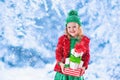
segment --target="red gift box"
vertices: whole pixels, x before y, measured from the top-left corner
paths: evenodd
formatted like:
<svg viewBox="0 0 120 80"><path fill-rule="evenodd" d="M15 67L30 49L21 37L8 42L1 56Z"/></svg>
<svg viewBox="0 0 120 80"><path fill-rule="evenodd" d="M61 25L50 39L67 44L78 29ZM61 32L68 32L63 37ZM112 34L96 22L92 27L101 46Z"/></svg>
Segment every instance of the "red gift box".
<svg viewBox="0 0 120 80"><path fill-rule="evenodd" d="M81 68L75 69L68 68L64 68L64 69L63 73L67 75L76 76L77 77L82 76L80 73L82 69Z"/></svg>

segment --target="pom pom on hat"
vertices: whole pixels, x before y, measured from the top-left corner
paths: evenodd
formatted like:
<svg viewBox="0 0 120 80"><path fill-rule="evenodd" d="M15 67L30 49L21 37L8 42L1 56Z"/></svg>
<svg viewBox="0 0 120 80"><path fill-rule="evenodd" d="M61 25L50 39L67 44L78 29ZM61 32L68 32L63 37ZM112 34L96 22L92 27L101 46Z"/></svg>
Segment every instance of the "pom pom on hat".
<svg viewBox="0 0 120 80"><path fill-rule="evenodd" d="M80 17L79 19L78 12L74 10L71 10L68 14L68 16L66 20L66 27L69 22L73 22L78 23L81 27Z"/></svg>
<svg viewBox="0 0 120 80"><path fill-rule="evenodd" d="M77 16L78 16L78 15L77 11L73 10L72 10L67 14L70 16L74 15Z"/></svg>

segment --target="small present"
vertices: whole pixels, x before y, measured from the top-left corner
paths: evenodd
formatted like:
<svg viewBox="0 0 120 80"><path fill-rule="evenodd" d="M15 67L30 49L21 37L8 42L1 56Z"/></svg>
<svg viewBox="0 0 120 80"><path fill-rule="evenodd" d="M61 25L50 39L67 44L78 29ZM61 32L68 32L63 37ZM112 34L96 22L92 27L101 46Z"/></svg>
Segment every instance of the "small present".
<svg viewBox="0 0 120 80"><path fill-rule="evenodd" d="M83 64L83 63L82 59L81 61L78 65L78 63L70 62L69 66L71 67L69 68L75 69L82 68Z"/></svg>
<svg viewBox="0 0 120 80"><path fill-rule="evenodd" d="M79 76L83 76L80 74L82 69L81 68L75 69L68 68L64 68L64 69L63 73L67 75L79 77Z"/></svg>
<svg viewBox="0 0 120 80"><path fill-rule="evenodd" d="M74 50L76 49L72 49L71 52L71 54L75 56L75 57L79 57L83 55L85 53L81 52L79 53Z"/></svg>
<svg viewBox="0 0 120 80"><path fill-rule="evenodd" d="M79 59L77 60L73 58L75 57L72 58L71 56L70 58L66 58L65 63L65 67L69 67L73 69L81 68L83 65L83 61Z"/></svg>
<svg viewBox="0 0 120 80"><path fill-rule="evenodd" d="M79 68L79 64L78 63L70 62L70 68L75 69Z"/></svg>

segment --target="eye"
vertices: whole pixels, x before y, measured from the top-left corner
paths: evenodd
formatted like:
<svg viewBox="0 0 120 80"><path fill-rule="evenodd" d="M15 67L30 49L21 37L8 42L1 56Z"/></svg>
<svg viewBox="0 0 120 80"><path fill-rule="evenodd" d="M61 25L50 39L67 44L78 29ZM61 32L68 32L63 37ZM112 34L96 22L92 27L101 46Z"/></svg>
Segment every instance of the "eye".
<svg viewBox="0 0 120 80"><path fill-rule="evenodd" d="M73 26L73 28L76 28L76 26Z"/></svg>
<svg viewBox="0 0 120 80"><path fill-rule="evenodd" d="M72 27L69 26L66 28L70 29Z"/></svg>

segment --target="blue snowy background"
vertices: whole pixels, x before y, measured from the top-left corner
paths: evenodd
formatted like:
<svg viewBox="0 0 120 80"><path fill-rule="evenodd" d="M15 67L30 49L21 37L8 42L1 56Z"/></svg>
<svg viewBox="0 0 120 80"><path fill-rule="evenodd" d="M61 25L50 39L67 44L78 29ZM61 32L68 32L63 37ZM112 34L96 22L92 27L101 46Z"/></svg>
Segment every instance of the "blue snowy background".
<svg viewBox="0 0 120 80"><path fill-rule="evenodd" d="M58 38L59 37L63 34L64 34L65 24L65 20L67 16L67 14L71 9L75 9L78 10L79 15L81 19L82 25L83 31L84 29L84 34L88 36L91 40L90 45L90 51L91 57L89 65L89 67L86 72L84 76L86 80L119 80L120 78L120 0L0 0L0 80L53 80L55 73L53 70L55 63L55 50Z"/></svg>

